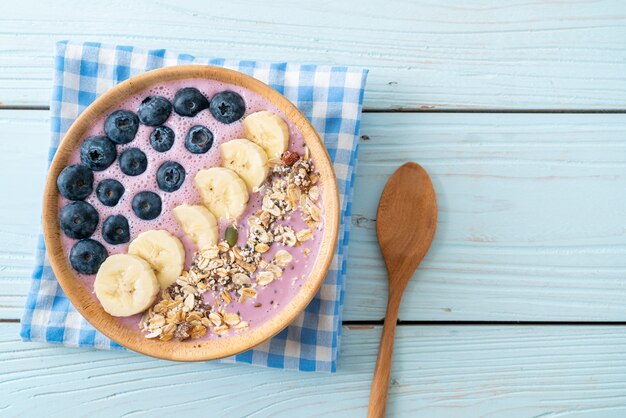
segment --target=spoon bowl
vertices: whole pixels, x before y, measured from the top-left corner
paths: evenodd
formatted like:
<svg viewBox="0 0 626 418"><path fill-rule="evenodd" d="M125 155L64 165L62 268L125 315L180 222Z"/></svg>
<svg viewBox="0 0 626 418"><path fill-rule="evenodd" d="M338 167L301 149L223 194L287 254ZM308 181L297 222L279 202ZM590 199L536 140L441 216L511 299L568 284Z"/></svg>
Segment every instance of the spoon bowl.
<svg viewBox="0 0 626 418"><path fill-rule="evenodd" d="M382 193L377 212L377 235L380 248L387 268L389 285L388 292L388 301L383 330L373 381L368 410L368 418L384 418L392 359L394 337L400 303L406 286L430 247L435 234L437 221L437 205L435 192L430 178L426 171L417 163L409 162L398 168L390 177Z"/></svg>

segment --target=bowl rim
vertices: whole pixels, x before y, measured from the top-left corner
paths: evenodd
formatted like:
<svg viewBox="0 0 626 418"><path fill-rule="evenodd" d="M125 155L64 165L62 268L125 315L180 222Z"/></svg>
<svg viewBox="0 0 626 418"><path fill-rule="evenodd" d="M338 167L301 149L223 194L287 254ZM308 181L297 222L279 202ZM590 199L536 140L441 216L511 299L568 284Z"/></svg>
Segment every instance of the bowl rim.
<svg viewBox="0 0 626 418"><path fill-rule="evenodd" d="M158 358L179 361L206 361L235 355L261 344L287 327L306 307L315 295L323 282L333 258L339 232L340 204L336 178L328 152L317 132L298 108L280 93L261 81L239 72L225 68L205 65L185 65L162 68L142 73L116 85L101 95L79 115L61 141L51 164L45 186L43 202L43 223L44 239L51 267L60 285L72 304L84 318L100 332L117 343L136 352ZM298 292L280 312L264 323L245 332L224 338L204 340L164 341L145 338L141 329L132 330L107 313L71 267L61 244L61 233L58 220L59 198L56 180L61 170L68 165L68 160L94 123L132 95L139 93L161 82L195 78L209 79L245 88L263 97L283 112L302 134L320 177L324 216L323 232L318 254L308 277Z"/></svg>

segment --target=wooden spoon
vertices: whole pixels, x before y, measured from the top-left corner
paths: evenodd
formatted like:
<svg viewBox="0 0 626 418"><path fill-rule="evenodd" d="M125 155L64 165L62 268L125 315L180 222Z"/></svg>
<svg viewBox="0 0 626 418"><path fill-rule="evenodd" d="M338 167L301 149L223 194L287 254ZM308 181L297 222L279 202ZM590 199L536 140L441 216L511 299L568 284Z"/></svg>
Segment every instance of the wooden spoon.
<svg viewBox="0 0 626 418"><path fill-rule="evenodd" d="M407 284L428 250L434 237L437 221L437 206L435 192L429 176L421 166L410 161L397 169L388 180L379 203L376 220L378 241L387 268L389 284L387 308L369 402L368 418L383 418L385 413L393 350L394 338L401 298Z"/></svg>

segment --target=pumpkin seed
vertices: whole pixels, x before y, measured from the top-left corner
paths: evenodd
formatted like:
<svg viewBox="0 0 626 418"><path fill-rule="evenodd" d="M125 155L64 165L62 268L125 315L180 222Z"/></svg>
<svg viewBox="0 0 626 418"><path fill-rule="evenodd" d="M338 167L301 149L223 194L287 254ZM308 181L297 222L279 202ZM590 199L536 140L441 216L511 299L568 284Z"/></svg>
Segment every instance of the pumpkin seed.
<svg viewBox="0 0 626 418"><path fill-rule="evenodd" d="M228 244L232 247L233 247L237 244L238 238L238 232L236 228L236 227L232 226L227 227L226 231L225 232L225 239Z"/></svg>

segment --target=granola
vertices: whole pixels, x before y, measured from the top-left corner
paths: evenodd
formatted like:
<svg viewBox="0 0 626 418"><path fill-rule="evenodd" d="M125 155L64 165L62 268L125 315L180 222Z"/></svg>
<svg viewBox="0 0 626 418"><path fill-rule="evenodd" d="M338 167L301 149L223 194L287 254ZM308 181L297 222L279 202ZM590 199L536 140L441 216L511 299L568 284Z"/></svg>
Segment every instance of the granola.
<svg viewBox="0 0 626 418"><path fill-rule="evenodd" d="M210 332L218 336L242 331L249 327L249 323L237 312L228 311L227 307L232 302L257 304L256 299L259 290L282 278L286 267L294 260L291 250L314 237L313 230L321 228L321 210L318 204L320 193L318 184L319 175L315 170L306 147L303 157L292 151L285 152L280 159L270 159L271 172L266 182L256 191L263 195L261 210L247 219L248 231L245 244L239 247L232 238L234 225L230 227L226 239L213 246L203 248L195 253L190 268L182 273L173 285L161 292L161 300L145 313L139 325L147 338L157 338L161 341L198 339ZM300 211L307 228L297 231L289 226L278 224L278 220L288 220L295 210ZM273 244L282 247L270 261L264 257ZM306 257L310 254L310 250L304 248L302 252ZM204 294L211 294L210 298L205 298ZM214 302L207 304L206 299Z"/></svg>

